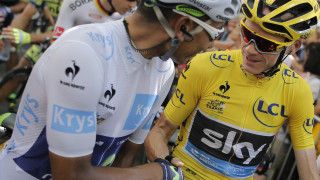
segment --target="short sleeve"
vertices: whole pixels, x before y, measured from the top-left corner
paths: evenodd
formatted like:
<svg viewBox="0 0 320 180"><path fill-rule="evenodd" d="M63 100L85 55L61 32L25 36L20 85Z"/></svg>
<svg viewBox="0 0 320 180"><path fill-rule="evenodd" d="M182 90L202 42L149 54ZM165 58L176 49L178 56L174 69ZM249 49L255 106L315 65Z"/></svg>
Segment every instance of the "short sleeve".
<svg viewBox="0 0 320 180"><path fill-rule="evenodd" d="M44 54L45 65L42 69L43 79L45 83L45 89L47 96L47 123L46 130L48 143L50 151L58 155L66 157L75 157L87 155L92 153L95 144L96 132L96 113L98 101L102 92L104 75L101 62L92 48L82 42L74 41L70 41L57 44L53 47L49 48L49 51Z"/></svg>

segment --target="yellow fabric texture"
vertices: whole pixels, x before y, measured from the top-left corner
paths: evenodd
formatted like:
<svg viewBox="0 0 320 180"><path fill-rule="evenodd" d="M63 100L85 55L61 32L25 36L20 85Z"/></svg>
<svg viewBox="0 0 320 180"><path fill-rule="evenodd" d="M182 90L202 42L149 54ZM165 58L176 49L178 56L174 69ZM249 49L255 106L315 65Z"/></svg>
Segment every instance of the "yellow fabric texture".
<svg viewBox="0 0 320 180"><path fill-rule="evenodd" d="M244 70L242 63L242 54L240 50L230 51L207 52L197 55L188 65L180 76L176 91L166 108L164 112L169 121L180 126L180 131L175 145L173 149L173 155L179 158L185 163L184 172L186 179L251 179L255 171L277 132L287 120L289 126L294 150L313 148L314 144L312 136L313 124L312 120L313 114L312 95L310 87L300 76L283 64L280 71L273 77L260 79Z"/></svg>

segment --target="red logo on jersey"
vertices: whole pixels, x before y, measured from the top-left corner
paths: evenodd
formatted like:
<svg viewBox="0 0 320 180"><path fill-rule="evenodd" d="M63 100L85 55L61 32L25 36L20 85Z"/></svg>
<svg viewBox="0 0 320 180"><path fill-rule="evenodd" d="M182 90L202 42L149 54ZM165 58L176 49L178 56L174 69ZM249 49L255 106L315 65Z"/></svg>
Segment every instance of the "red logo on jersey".
<svg viewBox="0 0 320 180"><path fill-rule="evenodd" d="M64 31L64 28L60 27L56 27L54 33L53 37L54 36L59 36L57 37L61 36Z"/></svg>
<svg viewBox="0 0 320 180"><path fill-rule="evenodd" d="M90 12L89 17L96 19L102 19L102 16L98 14L91 14Z"/></svg>

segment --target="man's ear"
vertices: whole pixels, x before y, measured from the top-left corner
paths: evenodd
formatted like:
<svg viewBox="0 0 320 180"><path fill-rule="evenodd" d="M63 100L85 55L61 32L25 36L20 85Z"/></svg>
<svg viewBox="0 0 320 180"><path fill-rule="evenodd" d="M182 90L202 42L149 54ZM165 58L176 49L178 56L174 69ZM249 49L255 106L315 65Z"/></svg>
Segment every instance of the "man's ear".
<svg viewBox="0 0 320 180"><path fill-rule="evenodd" d="M191 40L192 38L192 36L190 37L191 34L188 34L188 33L192 28L192 24L193 24L189 17L185 16L179 16L175 21L175 25L173 26L176 34L177 39L181 42Z"/></svg>
<svg viewBox="0 0 320 180"><path fill-rule="evenodd" d="M294 53L298 51L301 47L302 45L302 41L304 40L297 40L297 42L296 40L292 46L292 53Z"/></svg>

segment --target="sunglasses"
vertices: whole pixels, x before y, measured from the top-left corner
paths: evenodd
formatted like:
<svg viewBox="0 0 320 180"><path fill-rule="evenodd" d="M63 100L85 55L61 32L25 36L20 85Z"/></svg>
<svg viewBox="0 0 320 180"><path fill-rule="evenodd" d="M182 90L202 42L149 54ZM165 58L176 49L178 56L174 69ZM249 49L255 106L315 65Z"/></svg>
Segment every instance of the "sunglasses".
<svg viewBox="0 0 320 180"><path fill-rule="evenodd" d="M243 18L240 22L240 26L241 30L240 31L241 36L244 41L246 45L248 45L252 42L254 42L255 47L258 52L264 54L277 54L281 52L284 48L293 44L293 41L289 42L279 42L262 36L251 30L244 24L245 18Z"/></svg>
<svg viewBox="0 0 320 180"><path fill-rule="evenodd" d="M224 30L224 28L220 29L217 29L213 27L210 25L213 21L210 19L204 22L195 17L183 12L172 9L174 12L184 16L187 16L193 21L199 25L195 29L190 32L191 35L195 35L199 33L204 29L207 31L210 36L210 40L214 40L218 38L222 33Z"/></svg>

